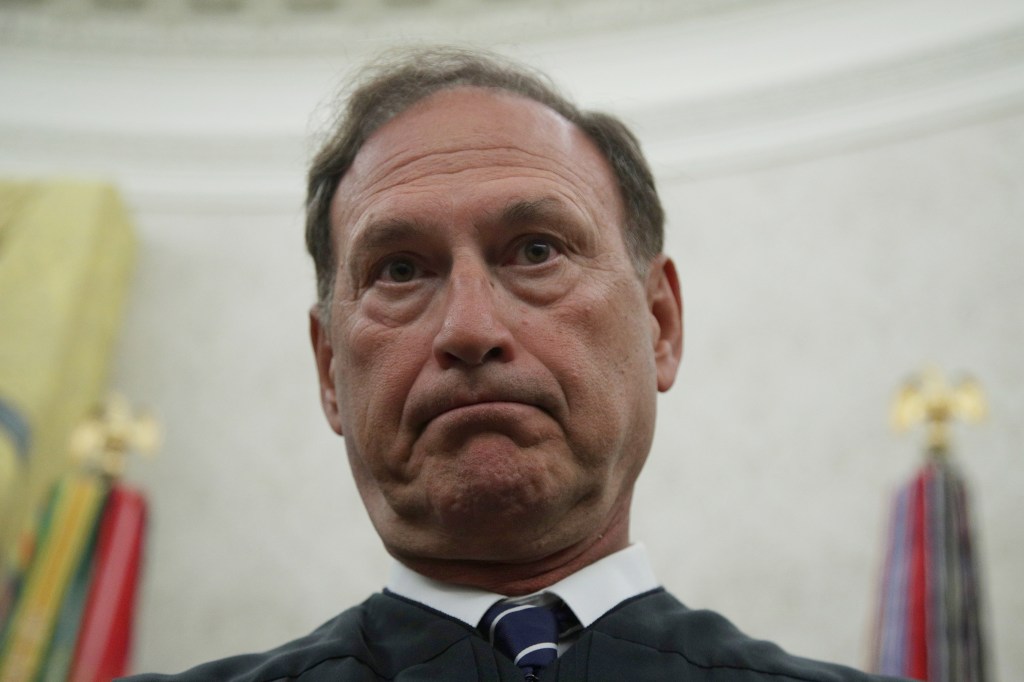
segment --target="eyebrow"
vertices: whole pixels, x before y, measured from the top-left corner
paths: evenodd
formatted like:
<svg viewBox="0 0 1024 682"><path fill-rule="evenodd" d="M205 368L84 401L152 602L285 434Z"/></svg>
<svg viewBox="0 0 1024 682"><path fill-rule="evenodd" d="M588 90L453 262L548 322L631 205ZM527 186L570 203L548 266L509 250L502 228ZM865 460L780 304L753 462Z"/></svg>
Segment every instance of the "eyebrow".
<svg viewBox="0 0 1024 682"><path fill-rule="evenodd" d="M351 253L376 250L413 236L435 231L436 228L419 220L395 217L388 217L369 222L355 237L348 250ZM552 197L544 197L534 200L512 200L501 210L493 220L493 224L509 226L524 225L546 222L565 222L570 217L560 200Z"/></svg>
<svg viewBox="0 0 1024 682"><path fill-rule="evenodd" d="M428 227L417 221L400 218L386 218L372 221L361 230L353 240L348 249L349 254L356 254L374 251L391 246L396 242L402 241L414 235L422 234L428 231Z"/></svg>
<svg viewBox="0 0 1024 682"><path fill-rule="evenodd" d="M359 231L346 250L346 261L352 263L351 259L359 260L362 255L390 248L397 244L415 237L436 232L437 227L419 220L397 217L387 217L370 221ZM544 223L570 224L574 222L571 213L567 211L562 201L554 197L542 197L534 200L511 200L490 222L496 226L509 227L523 226Z"/></svg>
<svg viewBox="0 0 1024 682"><path fill-rule="evenodd" d="M533 224L547 222L565 222L569 219L569 215L564 208L560 200L549 197L545 197L534 200L512 200L501 212L496 222L502 225L512 226Z"/></svg>

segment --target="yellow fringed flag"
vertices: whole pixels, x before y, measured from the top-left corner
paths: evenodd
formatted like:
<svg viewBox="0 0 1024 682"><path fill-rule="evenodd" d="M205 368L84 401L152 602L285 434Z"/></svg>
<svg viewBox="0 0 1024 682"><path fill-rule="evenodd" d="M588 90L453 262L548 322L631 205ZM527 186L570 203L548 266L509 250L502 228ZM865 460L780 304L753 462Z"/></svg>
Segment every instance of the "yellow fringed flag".
<svg viewBox="0 0 1024 682"><path fill-rule="evenodd" d="M0 589L18 570L23 570L32 546L31 533L32 519L39 513L57 480L69 469L68 439L72 430L106 394L111 352L120 321L135 249L134 233L126 210L114 188L99 182L63 181L0 181ZM0 622L3 618L4 599L0 596Z"/></svg>
<svg viewBox="0 0 1024 682"><path fill-rule="evenodd" d="M71 431L90 413L105 395L112 348L118 330L135 250L135 240L128 214L116 191L105 183L64 180L56 181L0 181L0 680L32 679L51 649L56 618L67 611L69 589L89 554L106 483L96 477L84 478L72 473L68 444Z"/></svg>

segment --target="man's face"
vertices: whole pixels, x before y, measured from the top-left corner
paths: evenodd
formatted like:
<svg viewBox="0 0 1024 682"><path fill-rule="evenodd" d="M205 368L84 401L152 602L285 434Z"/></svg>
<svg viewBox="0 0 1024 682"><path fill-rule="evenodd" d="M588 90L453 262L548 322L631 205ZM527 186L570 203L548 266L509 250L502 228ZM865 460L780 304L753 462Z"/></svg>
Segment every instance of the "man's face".
<svg viewBox="0 0 1024 682"><path fill-rule="evenodd" d="M678 289L671 261L659 256L644 277L636 273L623 242L623 207L613 175L597 149L575 126L540 104L503 92L465 88L437 93L390 121L369 138L340 184L330 213L338 269L327 321L313 316L312 329L325 411L333 428L343 436L356 482L374 524L390 552L399 558L437 558L513 562L530 561L613 532L625 533L631 490L651 444L657 389L666 390L674 379L681 343Z"/></svg>

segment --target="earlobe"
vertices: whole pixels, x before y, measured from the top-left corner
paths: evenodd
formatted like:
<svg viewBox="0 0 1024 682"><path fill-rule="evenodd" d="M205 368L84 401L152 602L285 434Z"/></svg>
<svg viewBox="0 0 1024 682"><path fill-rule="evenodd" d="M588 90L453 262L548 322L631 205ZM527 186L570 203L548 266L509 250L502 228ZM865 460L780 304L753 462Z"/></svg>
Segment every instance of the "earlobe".
<svg viewBox="0 0 1024 682"><path fill-rule="evenodd" d="M682 301L679 282L673 261L662 253L651 262L647 278L647 300L652 322L652 338L655 362L657 370L657 386L659 391L665 392L673 385L681 359L683 347L683 330Z"/></svg>
<svg viewBox="0 0 1024 682"><path fill-rule="evenodd" d="M321 321L319 307L315 304L310 310L309 316L310 324L310 335L319 382L321 405L328 422L333 430L339 435L343 435L340 413L334 381L334 356L333 347L330 340L328 326Z"/></svg>

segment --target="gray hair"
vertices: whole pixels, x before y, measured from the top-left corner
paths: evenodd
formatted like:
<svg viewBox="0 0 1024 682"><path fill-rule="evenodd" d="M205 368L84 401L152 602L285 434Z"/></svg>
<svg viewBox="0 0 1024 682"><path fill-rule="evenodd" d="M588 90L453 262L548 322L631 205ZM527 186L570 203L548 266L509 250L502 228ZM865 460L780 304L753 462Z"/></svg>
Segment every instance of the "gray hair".
<svg viewBox="0 0 1024 682"><path fill-rule="evenodd" d="M652 174L636 138L620 120L608 114L582 110L558 92L547 76L492 53L449 47L411 50L391 55L366 67L354 81L354 87L329 136L312 161L307 180L306 219L306 245L316 267L318 301L324 313L328 308L337 264L330 224L330 207L339 184L368 138L379 128L420 101L440 91L461 87L476 87L503 90L535 101L557 112L584 132L607 160L617 180L625 210L624 240L637 273L645 272L650 261L662 251L664 235L664 212L657 194Z"/></svg>

